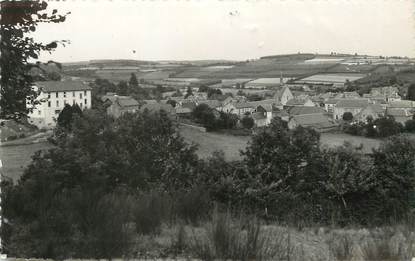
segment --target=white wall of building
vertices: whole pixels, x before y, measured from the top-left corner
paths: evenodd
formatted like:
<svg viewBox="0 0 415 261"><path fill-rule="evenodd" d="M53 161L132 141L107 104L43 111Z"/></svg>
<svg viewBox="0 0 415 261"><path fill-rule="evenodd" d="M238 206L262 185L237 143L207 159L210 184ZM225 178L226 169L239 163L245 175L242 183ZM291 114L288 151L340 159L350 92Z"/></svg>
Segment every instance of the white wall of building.
<svg viewBox="0 0 415 261"><path fill-rule="evenodd" d="M31 111L28 115L29 124L30 123L40 128L52 128L56 126L56 121L60 112L61 112L66 104L78 104L82 110L86 109L91 107L91 90L86 90L84 91L63 91L46 93L42 92L40 94L37 98L37 100L42 102L40 104L36 105L32 112Z"/></svg>

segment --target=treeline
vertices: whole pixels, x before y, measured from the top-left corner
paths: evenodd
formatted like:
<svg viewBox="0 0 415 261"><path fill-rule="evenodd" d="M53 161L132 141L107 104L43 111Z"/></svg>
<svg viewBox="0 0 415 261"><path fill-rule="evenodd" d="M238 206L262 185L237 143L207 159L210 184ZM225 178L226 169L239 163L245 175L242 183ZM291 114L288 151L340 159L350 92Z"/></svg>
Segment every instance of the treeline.
<svg viewBox="0 0 415 261"><path fill-rule="evenodd" d="M405 122L405 124L398 122L391 116L384 116L374 120L368 116L367 122L350 123L346 123L343 127L344 132L352 135L369 137L372 138L382 138L391 136L396 135L400 133L406 132L411 133L415 133L415 115L413 119L412 119Z"/></svg>
<svg viewBox="0 0 415 261"><path fill-rule="evenodd" d="M163 223L183 222L198 224L208 217L214 206L236 213L252 214L268 222L274 221L302 226L313 224L326 225L380 225L405 220L414 207L415 143L404 136L391 137L369 156L348 144L334 149L321 148L319 134L312 129L300 128L289 130L285 122L278 118L274 119L269 128L255 134L246 150L241 161L226 162L222 153L216 153L206 160L199 159L196 153L197 147L187 144L164 112L153 114L147 112L123 115L117 120L95 110L86 110L81 114L75 113L67 119L73 119L70 129L67 124L58 126L54 140L57 147L46 152L36 154L17 184L13 185L10 181L3 181L2 188L3 195L2 206L4 222L2 229L2 241L5 253L11 256L63 258L68 256L82 258L90 257L101 258L126 256L130 251L135 239L134 235L158 233Z"/></svg>

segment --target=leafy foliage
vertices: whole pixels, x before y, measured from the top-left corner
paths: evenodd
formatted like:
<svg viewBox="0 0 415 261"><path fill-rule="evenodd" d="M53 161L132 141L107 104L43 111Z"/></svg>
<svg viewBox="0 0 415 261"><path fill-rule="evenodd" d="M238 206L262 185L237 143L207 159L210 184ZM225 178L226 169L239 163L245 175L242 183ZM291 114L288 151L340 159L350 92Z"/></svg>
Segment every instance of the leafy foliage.
<svg viewBox="0 0 415 261"><path fill-rule="evenodd" d="M31 60L37 60L39 55L42 51L46 51L50 52L56 49L59 43L65 43L65 41L56 41L46 44L36 42L29 34L35 31L39 23L59 23L65 21L66 15L61 15L57 14L57 10L53 10L51 15L46 12L47 6L46 1L2 1L0 10L1 18L1 42L0 49L1 55L0 59L1 73L1 96L0 105L1 109L0 116L3 118L18 118L27 114L29 109L26 106L26 98L31 105L37 104L36 98L38 94L32 87L34 80L30 73L31 68L36 68L43 70L39 63L32 63Z"/></svg>

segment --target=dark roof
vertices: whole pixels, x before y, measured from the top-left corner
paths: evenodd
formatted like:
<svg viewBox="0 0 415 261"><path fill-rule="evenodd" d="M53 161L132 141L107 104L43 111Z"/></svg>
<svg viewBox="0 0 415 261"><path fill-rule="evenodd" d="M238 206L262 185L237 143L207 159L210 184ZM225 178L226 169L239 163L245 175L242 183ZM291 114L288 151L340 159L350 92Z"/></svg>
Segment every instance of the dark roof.
<svg viewBox="0 0 415 261"><path fill-rule="evenodd" d="M408 117L412 116L407 110L400 108L387 108L386 111L386 115L390 116L399 117Z"/></svg>
<svg viewBox="0 0 415 261"><path fill-rule="evenodd" d="M149 104L144 104L140 109L140 111L144 112L143 111L147 110L152 113L157 112L158 112L161 110L163 110L167 112L168 113L175 113L175 111L173 107L169 104L159 103L151 103Z"/></svg>
<svg viewBox="0 0 415 261"><path fill-rule="evenodd" d="M140 104L136 100L130 97L116 97L116 102L122 107L128 107L137 106Z"/></svg>
<svg viewBox="0 0 415 261"><path fill-rule="evenodd" d="M319 107L303 106L295 106L297 107L292 107L289 111L290 114L292 115L296 115L313 114L317 113L324 114L325 112L325 110L324 109Z"/></svg>
<svg viewBox="0 0 415 261"><path fill-rule="evenodd" d="M292 117L293 121L294 120L300 125L304 127L326 128L337 126L332 122L331 122L329 118L323 114L309 114L305 115L297 115Z"/></svg>
<svg viewBox="0 0 415 261"><path fill-rule="evenodd" d="M92 88L88 85L80 81L45 81L41 82L35 82L35 85L40 88L44 92L52 92L71 91L78 91L91 90Z"/></svg>
<svg viewBox="0 0 415 261"><path fill-rule="evenodd" d="M234 103L235 108L239 109L246 108L253 108L253 105L251 103L247 102L236 102L238 103Z"/></svg>
<svg viewBox="0 0 415 261"><path fill-rule="evenodd" d="M258 120L265 119L266 117L263 113L259 112L255 112L257 113L252 113L251 116L254 120Z"/></svg>
<svg viewBox="0 0 415 261"><path fill-rule="evenodd" d="M205 100L198 102L201 104L205 104L209 106L211 108L217 108L222 106L220 105L222 105L220 101L216 100Z"/></svg>
<svg viewBox="0 0 415 261"><path fill-rule="evenodd" d="M281 103L275 99L264 99L266 100L254 101L249 102L247 103L251 105L251 107L256 107L260 105L272 105L270 106L274 105L277 106L281 105Z"/></svg>
<svg viewBox="0 0 415 261"><path fill-rule="evenodd" d="M271 112L273 111L273 107L272 104L264 104L260 105L256 108L258 109L262 108L267 112Z"/></svg>
<svg viewBox="0 0 415 261"><path fill-rule="evenodd" d="M353 108L364 108L368 106L368 104L369 104L367 99L341 99L336 103L336 107Z"/></svg>
<svg viewBox="0 0 415 261"><path fill-rule="evenodd" d="M415 107L415 103L414 101L406 100L402 100L398 101L393 101L389 102L389 107L398 108L411 108Z"/></svg>

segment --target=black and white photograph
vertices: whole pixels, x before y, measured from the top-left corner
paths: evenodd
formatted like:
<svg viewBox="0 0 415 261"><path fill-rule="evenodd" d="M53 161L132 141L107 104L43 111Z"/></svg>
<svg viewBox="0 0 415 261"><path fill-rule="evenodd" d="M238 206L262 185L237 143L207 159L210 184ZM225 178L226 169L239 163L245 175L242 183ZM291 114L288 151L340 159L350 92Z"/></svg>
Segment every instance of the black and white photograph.
<svg viewBox="0 0 415 261"><path fill-rule="evenodd" d="M0 259L12 261L198 260L353 261L415 261L415 0L39 0L1 0L0 8Z"/></svg>

